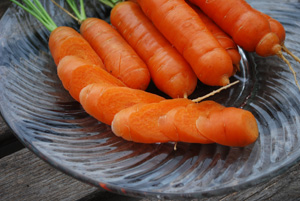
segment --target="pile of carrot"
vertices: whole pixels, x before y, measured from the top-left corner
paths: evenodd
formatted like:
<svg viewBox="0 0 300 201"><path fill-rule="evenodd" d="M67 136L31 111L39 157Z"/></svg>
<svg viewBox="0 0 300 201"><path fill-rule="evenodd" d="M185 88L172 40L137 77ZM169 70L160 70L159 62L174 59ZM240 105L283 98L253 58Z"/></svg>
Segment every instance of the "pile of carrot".
<svg viewBox="0 0 300 201"><path fill-rule="evenodd" d="M238 51L238 45L247 51L255 52L261 56L277 55L290 65L283 55L283 50L299 61L284 45L285 33L284 27L276 20L254 9L243 0L221 0L217 1L195 0L186 1L182 0L154 0L120 1L99 0L112 7L110 18L111 25L103 20L95 18L87 18L84 11L83 0L80 0L80 12L74 0L67 0L69 6L75 14L77 19L80 23L80 33L69 27L57 27L38 1L24 0L25 6L15 0L11 0L33 15L45 25L51 33L49 37L49 48L57 67L57 73L64 87L75 100L79 101L85 111L98 120L111 126L113 132L124 139L140 143L177 142L200 143L205 144L216 143L228 146L246 146L255 142L259 135L258 127L255 117L248 111L239 108L225 107L213 101L203 101L199 103L187 98L195 90L198 80L205 84L215 86L227 86L230 82L229 78L238 71L241 57ZM148 86L150 79L162 91L172 98L167 99L152 93L144 91ZM294 72L295 80L298 86L296 77Z"/></svg>

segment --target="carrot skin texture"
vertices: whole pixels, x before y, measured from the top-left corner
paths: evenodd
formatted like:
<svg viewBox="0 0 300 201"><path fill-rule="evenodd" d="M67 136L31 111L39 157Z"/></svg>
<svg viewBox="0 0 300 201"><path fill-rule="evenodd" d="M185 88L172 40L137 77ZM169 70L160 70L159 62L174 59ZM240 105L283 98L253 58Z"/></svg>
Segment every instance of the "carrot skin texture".
<svg viewBox="0 0 300 201"><path fill-rule="evenodd" d="M267 19L270 25L271 31L277 35L279 39L281 45L283 45L285 40L286 34L285 30L282 24L278 21L266 14L262 13Z"/></svg>
<svg viewBox="0 0 300 201"><path fill-rule="evenodd" d="M212 101L206 101L199 103L194 103L190 100L181 98L183 99L170 99L148 104L143 103L134 105L123 110L116 114L112 122L112 131L118 136L126 140L142 143L162 143L171 141L178 142L202 143L206 144L211 143L217 143L228 146L233 146L244 147L254 142L258 137L258 128L256 120L252 114L248 111L237 108L226 108L219 104ZM195 111L195 115L190 113ZM182 113L185 116L181 117Z"/></svg>
<svg viewBox="0 0 300 201"><path fill-rule="evenodd" d="M113 27L103 20L95 18L88 18L81 23L80 31L82 35L91 45L97 53L102 59L105 66L106 70L119 79L129 87L131 88L144 90L148 87L150 80L150 74L148 69L146 65L136 53L122 37Z"/></svg>
<svg viewBox="0 0 300 201"><path fill-rule="evenodd" d="M98 120L108 125L110 125L116 113L129 107L141 103L148 103L159 102L165 99L164 98L154 94L146 92L142 90L134 89L126 87L116 87L106 86L102 84L92 84L87 86L81 91L80 96L80 102L83 107L85 111Z"/></svg>
<svg viewBox="0 0 300 201"><path fill-rule="evenodd" d="M258 126L255 117L248 111L237 108L228 107L221 110L213 112L207 116L199 116L196 122L197 129L206 137L211 140L219 144L227 146L232 146L243 147L255 142L258 137Z"/></svg>
<svg viewBox="0 0 300 201"><path fill-rule="evenodd" d="M48 43L50 51L56 65L58 65L61 59L65 57L65 56L69 56L72 55L77 56L95 65L101 66L99 67L104 68L103 62L90 45L77 31L69 27L62 26L55 29L55 30L51 32Z"/></svg>
<svg viewBox="0 0 300 201"><path fill-rule="evenodd" d="M65 89L69 91L70 95L76 100L79 101L79 94L83 88L90 84L96 83L100 83L106 86L126 86L121 81L114 77L106 71L98 66L88 62L76 56L65 56L59 63L57 69L58 76L62 82Z"/></svg>
<svg viewBox="0 0 300 201"><path fill-rule="evenodd" d="M278 36L274 33L272 31L270 27L270 23L262 13L252 8L246 1L242 0L220 0L216 1L196 0L189 0L193 3L200 7L202 11L206 13L211 19L233 38L237 45L241 46L245 50L251 52L255 52L261 56L265 56L276 55L281 49L281 48Z"/></svg>
<svg viewBox="0 0 300 201"><path fill-rule="evenodd" d="M183 56L191 66L194 71L201 82L208 85L221 86L227 85L229 82L229 76L231 76L233 71L233 67L231 59L227 52L207 29L203 22L200 19L197 14L185 1L179 0L167 1L169 0L150 0L146 1L142 0L138 0L138 2L144 12L158 29L176 48Z"/></svg>
<svg viewBox="0 0 300 201"><path fill-rule="evenodd" d="M121 34L145 62L149 69L151 77L158 89L164 92L173 98L183 97L185 95L190 95L194 90L197 84L197 77L189 65L178 52L155 27L149 19L145 15L139 6L139 5L133 2L126 1L126 2L119 3L111 10L111 23Z"/></svg>
<svg viewBox="0 0 300 201"><path fill-rule="evenodd" d="M214 143L214 141L210 140L200 133L196 126L196 121L199 116L206 116L212 112L220 110L225 107L213 101L204 101L199 103L192 103L184 107L178 107L171 110L165 115L159 119L159 125L163 133L167 136L174 141L178 141L192 143L196 143L207 144Z"/></svg>
<svg viewBox="0 0 300 201"><path fill-rule="evenodd" d="M180 106L184 106L192 103L192 101L184 98L179 98L177 99L170 99L161 101L157 103L143 104L134 105L131 107L121 111L115 115L112 124L112 129L115 134L127 140L131 140L135 142L144 143L148 143L167 142L172 140L162 133L158 124L159 118L172 109ZM125 117L128 120L124 121Z"/></svg>
<svg viewBox="0 0 300 201"><path fill-rule="evenodd" d="M241 55L239 53L237 45L235 43L231 37L226 33L217 25L205 14L197 7L193 5L190 6L197 12L197 13L210 32L212 33L221 45L228 53L230 56L232 60L233 65L237 66L238 68L241 59Z"/></svg>

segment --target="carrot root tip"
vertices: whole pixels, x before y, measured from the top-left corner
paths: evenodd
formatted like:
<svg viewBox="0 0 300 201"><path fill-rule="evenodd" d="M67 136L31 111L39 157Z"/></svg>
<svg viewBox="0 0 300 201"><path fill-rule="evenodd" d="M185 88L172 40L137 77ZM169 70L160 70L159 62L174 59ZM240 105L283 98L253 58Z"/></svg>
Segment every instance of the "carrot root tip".
<svg viewBox="0 0 300 201"><path fill-rule="evenodd" d="M300 63L300 58L295 55L284 45L282 45L282 50L292 57L294 60Z"/></svg>
<svg viewBox="0 0 300 201"><path fill-rule="evenodd" d="M223 75L225 76L222 76L221 80L220 83L221 81L221 86L225 86L229 84L230 82L229 77L227 75Z"/></svg>

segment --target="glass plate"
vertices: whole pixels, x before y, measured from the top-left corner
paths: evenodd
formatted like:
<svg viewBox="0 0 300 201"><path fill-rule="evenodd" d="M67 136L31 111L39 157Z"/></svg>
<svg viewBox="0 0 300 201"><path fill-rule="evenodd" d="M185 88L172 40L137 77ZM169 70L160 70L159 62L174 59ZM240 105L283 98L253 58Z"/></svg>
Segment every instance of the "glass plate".
<svg viewBox="0 0 300 201"><path fill-rule="evenodd" d="M112 133L110 127L97 121L85 113L80 104L73 100L63 88L56 74L56 67L49 53L47 42L49 33L37 20L13 4L7 11L0 21L0 92L1 114L20 140L30 149L40 157L61 171L87 183L118 193L133 196L143 196L168 199L173 198L192 198L217 195L239 190L264 181L287 170L291 166L300 160L300 93L296 86L292 75L286 64L277 57L262 58L254 54L242 51L241 71L231 81L239 79L241 83L210 98L227 106L241 107L252 112L257 119L260 133L259 139L253 144L244 148L228 147L214 144L208 145L178 143L176 152L172 143L158 144L141 144L124 141ZM284 24L287 33L286 46L300 57L300 3L296 1L274 1L260 0L250 2L252 6L272 16ZM50 2L45 0L43 3L58 25L68 25L78 29L78 25L70 18ZM88 16L97 16L107 20L110 11L95 0L87 2L87 10ZM197 89L191 98L201 96L217 88L204 86L199 83ZM300 65L288 57L298 74ZM162 94L151 85L148 90L154 93ZM64 7L64 0L58 2Z"/></svg>

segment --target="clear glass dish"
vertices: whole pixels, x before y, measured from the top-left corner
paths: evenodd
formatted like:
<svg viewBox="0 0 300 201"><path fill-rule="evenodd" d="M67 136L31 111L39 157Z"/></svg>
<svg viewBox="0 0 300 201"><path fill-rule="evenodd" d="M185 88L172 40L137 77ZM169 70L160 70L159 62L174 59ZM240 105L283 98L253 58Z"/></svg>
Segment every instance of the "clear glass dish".
<svg viewBox="0 0 300 201"><path fill-rule="evenodd" d="M73 100L63 88L56 74L56 67L49 52L47 41L50 34L39 22L16 6L12 4L0 21L0 86L0 108L3 118L26 147L59 170L84 182L118 193L133 196L144 196L163 199L180 198L196 198L217 195L246 188L271 178L281 173L300 160L300 93L296 86L292 75L286 64L277 57L262 58L255 54L242 51L241 71L231 81L239 79L240 83L210 98L227 106L241 107L250 111L255 115L259 124L260 136L257 142L244 148L228 147L214 144L208 145L178 143L176 152L172 143L158 144L141 144L124 141L113 134L109 126L97 121L85 113L80 104ZM262 1L249 1L252 6L272 16L284 24L287 33L286 46L300 57L300 3L296 1ZM58 25L66 25L79 28L75 22L49 1L42 2ZM96 0L87 2L89 16L97 16L108 20L110 11ZM205 86L199 83L196 91L190 98L201 96L217 88ZM288 57L299 76L300 64ZM148 91L163 95L151 84ZM60 4L66 6L62 0Z"/></svg>

